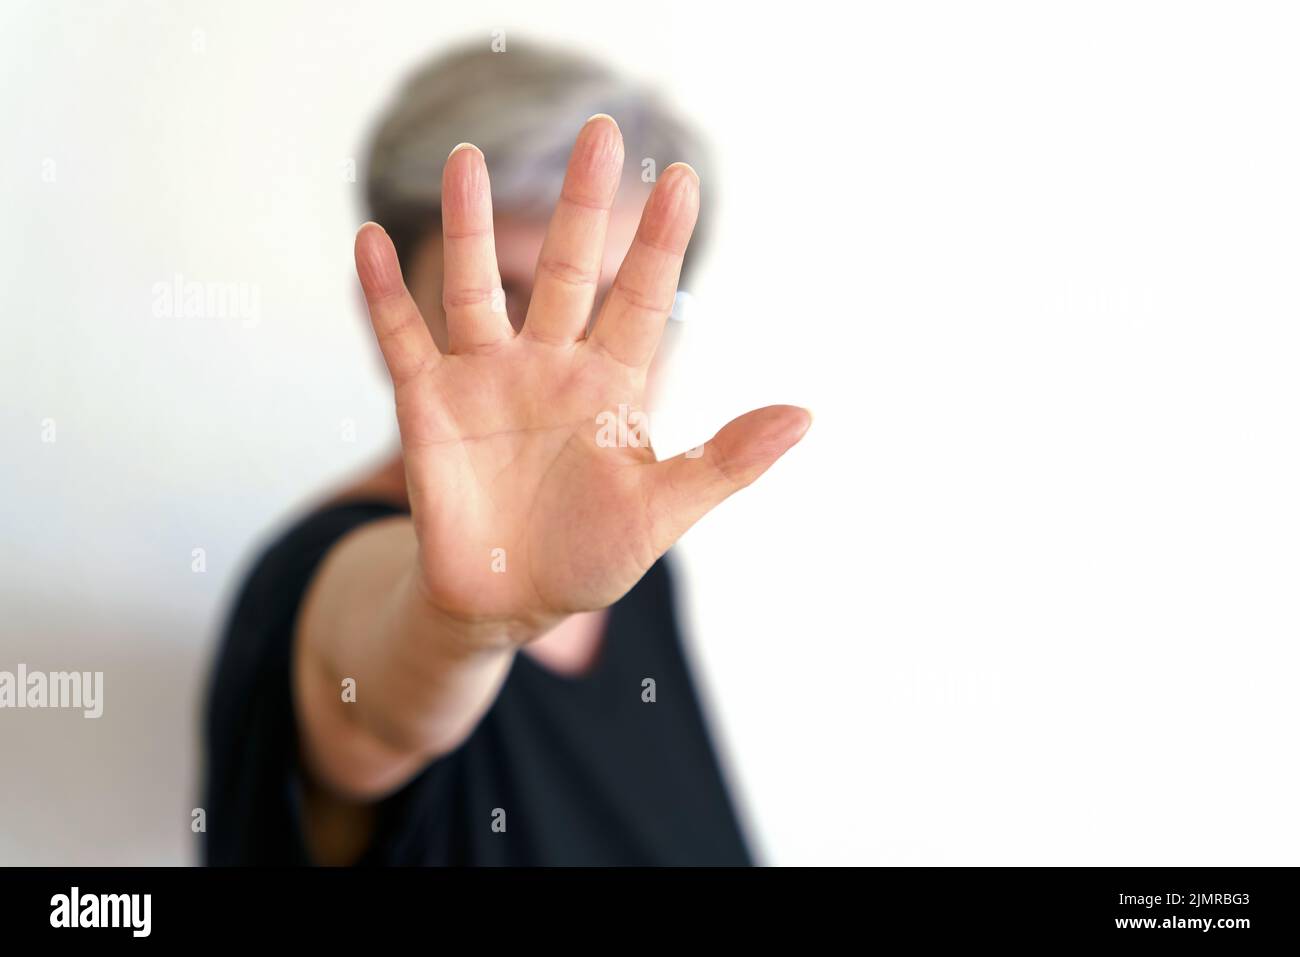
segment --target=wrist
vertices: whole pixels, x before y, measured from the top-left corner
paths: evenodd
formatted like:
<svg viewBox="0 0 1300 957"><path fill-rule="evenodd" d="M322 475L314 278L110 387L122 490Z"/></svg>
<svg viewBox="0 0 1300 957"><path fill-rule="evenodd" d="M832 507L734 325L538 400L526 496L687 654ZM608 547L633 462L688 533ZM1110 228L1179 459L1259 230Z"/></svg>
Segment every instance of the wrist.
<svg viewBox="0 0 1300 957"><path fill-rule="evenodd" d="M434 636L453 653L469 656L490 652L513 651L542 635L557 623L558 618L474 617L445 609L432 597L422 574L417 566L410 569L400 587L404 606L414 627L421 633Z"/></svg>

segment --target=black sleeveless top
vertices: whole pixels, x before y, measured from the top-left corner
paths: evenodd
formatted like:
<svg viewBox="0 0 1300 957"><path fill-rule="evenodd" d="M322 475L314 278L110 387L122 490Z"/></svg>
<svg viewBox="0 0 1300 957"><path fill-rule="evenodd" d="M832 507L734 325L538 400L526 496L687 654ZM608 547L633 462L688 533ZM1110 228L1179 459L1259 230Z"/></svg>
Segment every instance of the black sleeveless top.
<svg viewBox="0 0 1300 957"><path fill-rule="evenodd" d="M472 734L458 749L436 760L379 806L374 837L360 865L743 865L751 862L707 732L683 654L667 567L660 560L611 611L599 659L590 672L580 677L563 677L519 653L496 700ZM404 512L389 504L353 502L314 513L284 534L262 555L242 588L220 646L208 694L205 718L206 862L215 865L311 863L302 834L298 747L290 681L291 641L299 604L322 557L345 533L366 522ZM650 703L645 679L653 679L654 700Z"/></svg>

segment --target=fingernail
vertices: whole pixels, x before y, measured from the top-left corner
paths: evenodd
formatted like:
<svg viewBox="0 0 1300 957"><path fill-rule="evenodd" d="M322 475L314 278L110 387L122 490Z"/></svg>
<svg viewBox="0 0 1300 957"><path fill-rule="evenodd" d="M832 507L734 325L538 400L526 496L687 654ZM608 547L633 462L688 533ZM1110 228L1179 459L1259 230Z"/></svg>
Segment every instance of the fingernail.
<svg viewBox="0 0 1300 957"><path fill-rule="evenodd" d="M690 164L678 161L671 164L662 171L666 174L673 169L679 167L687 170L698 184L700 178L696 170Z"/></svg>
<svg viewBox="0 0 1300 957"><path fill-rule="evenodd" d="M477 150L477 147L473 143L463 142L455 146L448 155L448 160L450 158L463 149L473 149Z"/></svg>
<svg viewBox="0 0 1300 957"><path fill-rule="evenodd" d="M796 441L801 440L807 433L810 429L813 422L813 414L811 410L805 407L803 410L807 417L804 422L796 437Z"/></svg>

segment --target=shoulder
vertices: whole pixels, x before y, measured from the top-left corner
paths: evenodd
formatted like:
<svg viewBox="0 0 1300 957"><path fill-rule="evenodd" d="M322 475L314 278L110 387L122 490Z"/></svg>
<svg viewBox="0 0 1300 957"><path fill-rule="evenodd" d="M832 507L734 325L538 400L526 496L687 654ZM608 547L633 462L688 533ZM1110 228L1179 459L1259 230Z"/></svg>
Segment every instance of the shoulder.
<svg viewBox="0 0 1300 957"><path fill-rule="evenodd" d="M405 509L390 502L370 500L347 500L319 506L289 522L262 544L244 578L235 603L232 625L263 608L268 602L289 612L296 612L296 603L319 565L331 548L350 532L374 521L407 513ZM290 599L294 607L284 607Z"/></svg>
<svg viewBox="0 0 1300 957"><path fill-rule="evenodd" d="M408 513L401 458L396 457L362 479L326 497L288 521L261 543L245 576L234 610L236 619L244 608L267 592L294 597L293 588L297 582L302 590L327 552L350 531L376 520Z"/></svg>
<svg viewBox="0 0 1300 957"><path fill-rule="evenodd" d="M405 504L383 496L372 497L374 491L362 483L291 518L256 546L238 585L221 632L214 677L217 686L237 676L247 677L269 662L288 661L292 627L311 580L327 554L348 533L371 522L408 513Z"/></svg>

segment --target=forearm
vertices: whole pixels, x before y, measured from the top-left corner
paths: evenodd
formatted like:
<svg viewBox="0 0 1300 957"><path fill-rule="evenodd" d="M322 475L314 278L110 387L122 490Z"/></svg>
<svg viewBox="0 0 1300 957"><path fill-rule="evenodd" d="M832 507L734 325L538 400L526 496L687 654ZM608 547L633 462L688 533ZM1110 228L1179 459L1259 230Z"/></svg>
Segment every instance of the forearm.
<svg viewBox="0 0 1300 957"><path fill-rule="evenodd" d="M341 540L329 553L305 598L294 645L294 696L304 762L315 782L341 796L359 800L375 799L399 787L431 760L457 747L471 732L494 699L510 667L517 642L508 638L504 625L456 620L441 615L422 597L417 582L417 543L410 519L403 518L370 524Z"/></svg>

